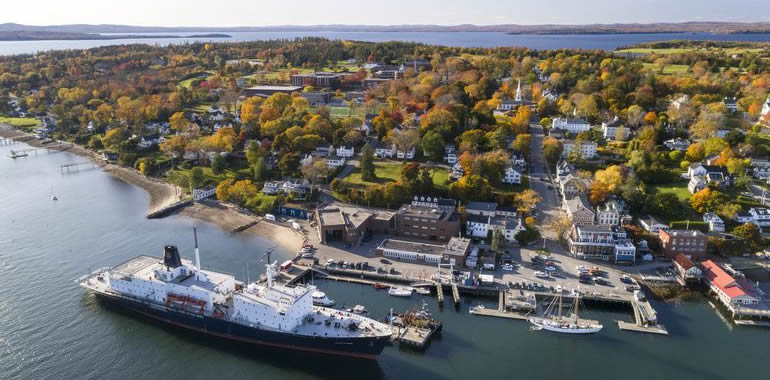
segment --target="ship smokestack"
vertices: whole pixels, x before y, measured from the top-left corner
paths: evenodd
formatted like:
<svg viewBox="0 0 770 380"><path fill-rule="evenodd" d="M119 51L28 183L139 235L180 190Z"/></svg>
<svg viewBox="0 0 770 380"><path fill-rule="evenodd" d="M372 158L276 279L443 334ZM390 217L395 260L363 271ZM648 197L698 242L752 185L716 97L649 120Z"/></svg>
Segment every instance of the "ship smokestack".
<svg viewBox="0 0 770 380"><path fill-rule="evenodd" d="M194 253L195 251L195 265L198 270L202 269L201 268L200 261L200 257L198 244L197 235L197 228L194 227L194 232L195 248Z"/></svg>

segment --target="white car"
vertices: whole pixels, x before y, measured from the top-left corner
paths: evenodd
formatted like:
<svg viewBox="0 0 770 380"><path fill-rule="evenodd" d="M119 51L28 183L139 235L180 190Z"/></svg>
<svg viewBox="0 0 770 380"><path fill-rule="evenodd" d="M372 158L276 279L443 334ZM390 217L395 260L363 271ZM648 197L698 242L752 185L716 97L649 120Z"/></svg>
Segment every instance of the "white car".
<svg viewBox="0 0 770 380"><path fill-rule="evenodd" d="M336 262L332 259L328 259L326 263L328 265L332 265Z"/></svg>
<svg viewBox="0 0 770 380"><path fill-rule="evenodd" d="M534 275L539 278L548 278L549 276L549 274L545 272L540 271L536 271L535 273L534 271Z"/></svg>
<svg viewBox="0 0 770 380"><path fill-rule="evenodd" d="M552 266L546 266L544 269L547 271L556 271L557 269L556 267Z"/></svg>
<svg viewBox="0 0 770 380"><path fill-rule="evenodd" d="M502 266L502 270L505 271L513 271L513 266L510 264L505 264Z"/></svg>
<svg viewBox="0 0 770 380"><path fill-rule="evenodd" d="M587 268L583 265L580 265L576 266L576 268L578 271L579 272L587 271Z"/></svg>

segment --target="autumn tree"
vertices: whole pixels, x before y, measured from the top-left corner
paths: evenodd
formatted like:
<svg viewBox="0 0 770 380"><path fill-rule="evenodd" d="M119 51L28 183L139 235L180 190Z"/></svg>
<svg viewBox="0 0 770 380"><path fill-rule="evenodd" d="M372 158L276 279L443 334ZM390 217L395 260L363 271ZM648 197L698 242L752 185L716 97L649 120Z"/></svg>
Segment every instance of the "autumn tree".
<svg viewBox="0 0 770 380"><path fill-rule="evenodd" d="M396 148L400 151L404 152L405 155L413 149L419 144L420 140L419 132L416 130L408 130L394 133L391 139Z"/></svg>
<svg viewBox="0 0 770 380"><path fill-rule="evenodd" d="M514 195L514 203L518 211L524 213L530 213L542 199L535 191L530 189L527 189Z"/></svg>
<svg viewBox="0 0 770 380"><path fill-rule="evenodd" d="M698 162L702 160L705 156L705 146L701 143L694 143L688 147L685 155L685 159L690 162Z"/></svg>
<svg viewBox="0 0 770 380"><path fill-rule="evenodd" d="M554 167L560 158L563 150L563 146L561 142L554 138L549 136L544 139L542 148L544 156L549 166Z"/></svg>
<svg viewBox="0 0 770 380"><path fill-rule="evenodd" d="M696 212L700 213L713 212L718 210L720 206L724 204L728 201L728 197L724 194L716 190L707 187L692 195L689 202L691 206Z"/></svg>
<svg viewBox="0 0 770 380"><path fill-rule="evenodd" d="M531 134L520 134L516 136L516 137L513 143L513 149L523 154L528 158L530 153Z"/></svg>

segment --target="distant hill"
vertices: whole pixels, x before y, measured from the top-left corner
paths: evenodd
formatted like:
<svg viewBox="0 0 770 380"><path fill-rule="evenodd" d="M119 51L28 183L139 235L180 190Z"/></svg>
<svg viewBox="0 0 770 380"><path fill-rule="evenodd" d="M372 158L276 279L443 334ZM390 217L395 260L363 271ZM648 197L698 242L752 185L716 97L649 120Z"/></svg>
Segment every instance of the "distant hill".
<svg viewBox="0 0 770 380"><path fill-rule="evenodd" d="M47 40L105 40L128 39L146 39L169 38L184 38L188 37L211 38L229 38L230 36L226 34L202 34L189 36L169 35L138 35L127 34L105 35L91 33L87 33L60 31L38 31L16 30L0 30L0 41L24 41Z"/></svg>
<svg viewBox="0 0 770 380"><path fill-rule="evenodd" d="M770 33L770 22L741 23L737 22L686 22L682 23L620 24L562 25L551 24L547 25L472 25L468 24L448 26L436 25L319 25L303 26L293 25L271 26L215 27L152 27L104 24L100 25L79 24L63 25L34 26L11 23L0 24L0 32L45 32L68 33L159 33L200 32L206 33L217 32L265 32L288 31L343 31L354 32L358 31L377 32L501 32L515 34L606 34L655 33L710 33L723 34L746 33Z"/></svg>

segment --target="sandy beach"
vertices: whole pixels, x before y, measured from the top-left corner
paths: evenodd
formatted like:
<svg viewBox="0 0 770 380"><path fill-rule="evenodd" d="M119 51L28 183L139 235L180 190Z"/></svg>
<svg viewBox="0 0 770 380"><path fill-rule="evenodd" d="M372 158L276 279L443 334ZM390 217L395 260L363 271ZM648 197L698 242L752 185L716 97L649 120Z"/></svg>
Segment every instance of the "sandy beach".
<svg viewBox="0 0 770 380"><path fill-rule="evenodd" d="M264 238L272 241L290 252L296 252L302 247L304 236L288 227L262 220L256 217L242 213L232 206L216 201L195 202L179 211L181 215L214 224L228 231L232 231L250 223L258 223L240 232ZM145 190L151 196L148 213L180 200L182 191L177 187L157 179L146 177L136 170L113 164L106 164L100 155L75 144L71 144L64 148L58 149L89 159L100 166L103 170L116 178ZM8 126L0 126L0 137L13 138L13 137L30 136L24 143L34 147L42 148L53 144L44 144L37 138Z"/></svg>

